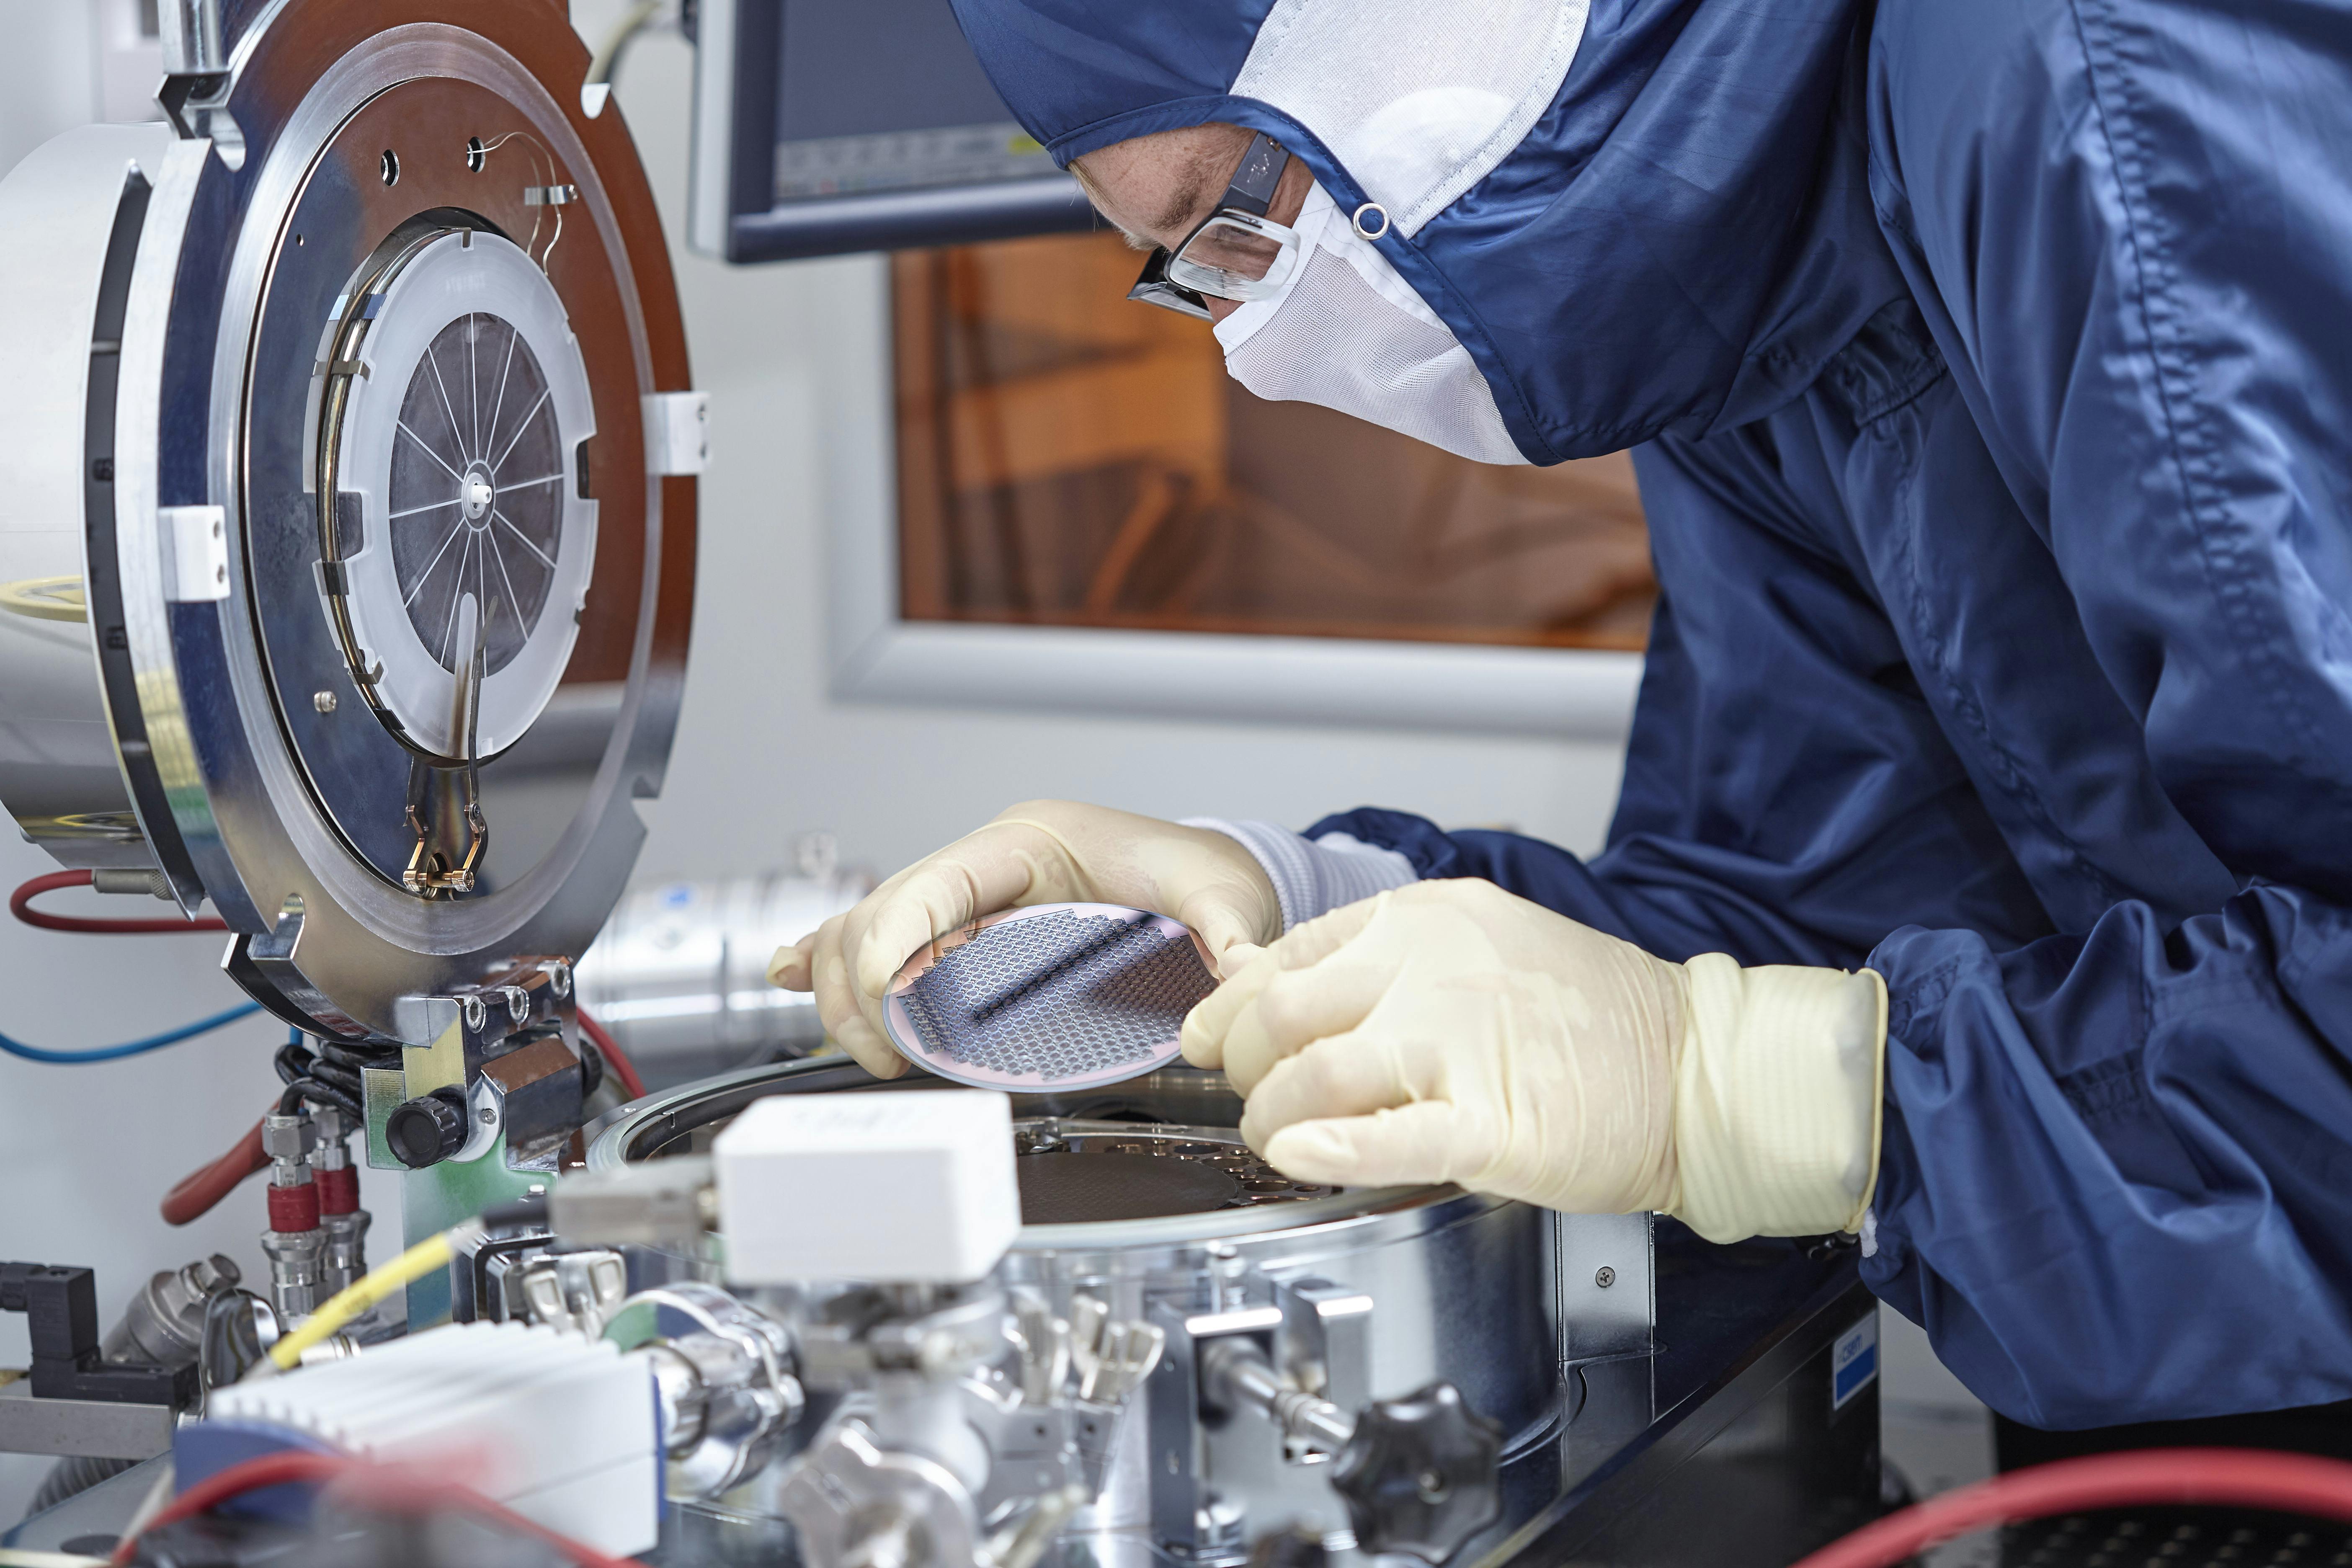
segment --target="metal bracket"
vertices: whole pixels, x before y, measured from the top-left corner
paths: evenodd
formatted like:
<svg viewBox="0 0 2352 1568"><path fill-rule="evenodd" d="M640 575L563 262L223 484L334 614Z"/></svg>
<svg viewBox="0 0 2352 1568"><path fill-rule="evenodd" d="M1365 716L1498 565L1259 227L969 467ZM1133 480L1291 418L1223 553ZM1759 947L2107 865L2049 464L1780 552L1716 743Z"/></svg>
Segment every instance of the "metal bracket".
<svg viewBox="0 0 2352 1568"><path fill-rule="evenodd" d="M1262 1278L1218 1280L1216 1304L1204 1310L1181 1300L1154 1303L1150 1316L1166 1332L1165 1348L1150 1381L1148 1429L1153 1533L1160 1541L1184 1548L1194 1558L1238 1551L1246 1521L1234 1499L1216 1490L1216 1451L1257 1437L1268 1450L1258 1462L1276 1462L1271 1428L1259 1422L1210 1421L1203 1418L1204 1351L1218 1339L1244 1337L1271 1357L1286 1318ZM1248 1457L1228 1454L1229 1464L1249 1464Z"/></svg>
<svg viewBox="0 0 2352 1568"><path fill-rule="evenodd" d="M709 394L691 391L647 395L642 400L648 473L656 476L690 476L704 473L709 460Z"/></svg>
<svg viewBox="0 0 2352 1568"><path fill-rule="evenodd" d="M1654 1348L1654 1294L1652 1215L1554 1215L1563 1363L1650 1354Z"/></svg>
<svg viewBox="0 0 2352 1568"><path fill-rule="evenodd" d="M32 1361L28 1382L33 1398L184 1407L194 1401L197 1367L193 1363L174 1368L142 1363L109 1363L103 1359L97 1313L93 1270L87 1268L0 1262L0 1311L20 1311L26 1314Z"/></svg>
<svg viewBox="0 0 2352 1568"><path fill-rule="evenodd" d="M165 76L156 100L183 139L212 141L215 151L232 172L242 167L246 151L245 135L226 106L230 82L220 0L163 0L157 12Z"/></svg>
<svg viewBox="0 0 2352 1568"><path fill-rule="evenodd" d="M1298 1392L1321 1398L1351 1412L1360 1408L1372 1399L1370 1338L1374 1303L1369 1295L1322 1278L1312 1277L1277 1282L1275 1296L1285 1315L1276 1341L1276 1367ZM1286 1437L1285 1458L1295 1463L1320 1463L1330 1457L1326 1449Z"/></svg>
<svg viewBox="0 0 2352 1568"><path fill-rule="evenodd" d="M224 508L215 505L159 508L157 514L163 554L164 596L168 602L188 604L225 601L229 595L228 555L226 539Z"/></svg>
<svg viewBox="0 0 2352 1568"><path fill-rule="evenodd" d="M37 1398L28 1379L12 1369L0 1369L0 1452L134 1459L143 1459L170 1451L176 1416L171 1405L126 1404L114 1401Z"/></svg>

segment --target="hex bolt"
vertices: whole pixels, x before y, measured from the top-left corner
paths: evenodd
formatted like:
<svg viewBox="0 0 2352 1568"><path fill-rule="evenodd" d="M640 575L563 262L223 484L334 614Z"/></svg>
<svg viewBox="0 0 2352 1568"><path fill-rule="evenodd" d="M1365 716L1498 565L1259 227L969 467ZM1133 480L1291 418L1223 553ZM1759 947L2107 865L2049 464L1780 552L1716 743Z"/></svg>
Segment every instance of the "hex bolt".
<svg viewBox="0 0 2352 1568"><path fill-rule="evenodd" d="M313 708L320 714L332 714L338 708L338 699L336 693L331 690L322 689L313 693Z"/></svg>
<svg viewBox="0 0 2352 1568"><path fill-rule="evenodd" d="M1607 1289L1613 1285L1616 1278L1616 1272L1612 1267L1603 1266L1597 1270L1594 1279L1595 1285L1601 1289Z"/></svg>

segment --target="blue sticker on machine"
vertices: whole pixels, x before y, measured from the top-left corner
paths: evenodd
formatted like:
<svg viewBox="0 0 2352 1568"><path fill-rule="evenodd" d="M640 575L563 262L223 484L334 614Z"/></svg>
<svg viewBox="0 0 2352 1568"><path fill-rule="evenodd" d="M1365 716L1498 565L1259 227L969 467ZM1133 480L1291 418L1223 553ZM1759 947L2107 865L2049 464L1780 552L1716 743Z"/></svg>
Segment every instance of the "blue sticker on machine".
<svg viewBox="0 0 2352 1568"><path fill-rule="evenodd" d="M1838 1338L1833 1346L1832 1363L1832 1410L1842 1407L1877 1379L1879 1366L1879 1333L1876 1310Z"/></svg>

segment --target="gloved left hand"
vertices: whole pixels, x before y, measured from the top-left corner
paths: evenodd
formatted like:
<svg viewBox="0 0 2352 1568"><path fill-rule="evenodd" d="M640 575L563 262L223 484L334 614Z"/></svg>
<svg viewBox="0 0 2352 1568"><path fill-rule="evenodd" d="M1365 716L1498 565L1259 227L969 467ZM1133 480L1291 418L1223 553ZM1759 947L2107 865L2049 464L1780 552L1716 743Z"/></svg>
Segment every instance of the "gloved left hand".
<svg viewBox="0 0 2352 1568"><path fill-rule="evenodd" d="M1788 966L1744 968L1719 953L1675 964L1478 880L1418 882L1296 927L1197 1006L1184 1026L1184 1055L1197 1066L1221 1067L1247 1099L1243 1132L1277 1168L1300 1180L1355 1186L1445 1182L1570 1212L1671 1212L1713 1241L1856 1228L1875 1176L1885 1000L1877 974Z"/></svg>

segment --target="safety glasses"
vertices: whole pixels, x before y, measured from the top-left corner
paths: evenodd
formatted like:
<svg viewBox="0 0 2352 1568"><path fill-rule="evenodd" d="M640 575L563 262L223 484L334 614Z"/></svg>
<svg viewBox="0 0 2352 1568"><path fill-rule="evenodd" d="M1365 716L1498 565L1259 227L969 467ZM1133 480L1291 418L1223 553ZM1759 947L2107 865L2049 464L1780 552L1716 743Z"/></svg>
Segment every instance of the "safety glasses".
<svg viewBox="0 0 2352 1568"><path fill-rule="evenodd" d="M1211 319L1207 298L1245 301L1270 297L1280 290L1297 263L1300 244L1296 231L1265 216L1291 155L1263 132L1254 136L1217 207L1172 252L1155 247L1128 298L1204 320Z"/></svg>

